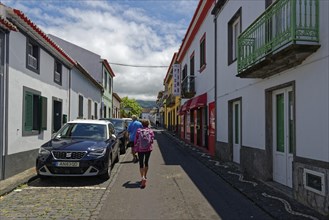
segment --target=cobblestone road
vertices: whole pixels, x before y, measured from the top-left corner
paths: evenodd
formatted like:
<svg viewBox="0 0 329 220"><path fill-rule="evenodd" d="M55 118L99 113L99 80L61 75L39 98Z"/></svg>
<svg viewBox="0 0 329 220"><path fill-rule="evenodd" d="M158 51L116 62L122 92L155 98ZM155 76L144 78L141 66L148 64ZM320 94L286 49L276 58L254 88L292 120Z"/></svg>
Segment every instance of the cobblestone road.
<svg viewBox="0 0 329 220"><path fill-rule="evenodd" d="M97 218L98 213L101 207L103 199L106 198L108 188L115 179L120 167L120 163L116 163L112 172L112 178L106 182L98 178L89 178L85 177L73 178L63 177L51 178L43 180L37 179L27 184L23 185L12 192L0 198L0 220L13 219L93 219ZM121 160L124 155L121 155Z"/></svg>

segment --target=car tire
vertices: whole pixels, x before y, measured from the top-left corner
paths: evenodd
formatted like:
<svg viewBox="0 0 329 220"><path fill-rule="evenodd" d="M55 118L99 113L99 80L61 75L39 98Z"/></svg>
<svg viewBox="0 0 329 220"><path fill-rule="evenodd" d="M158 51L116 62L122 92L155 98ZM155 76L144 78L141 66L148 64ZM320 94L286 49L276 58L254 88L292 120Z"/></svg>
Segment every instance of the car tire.
<svg viewBox="0 0 329 220"><path fill-rule="evenodd" d="M105 173L101 175L100 176L101 179L108 180L110 178L112 169L112 155L109 155L109 161L108 168L107 168Z"/></svg>

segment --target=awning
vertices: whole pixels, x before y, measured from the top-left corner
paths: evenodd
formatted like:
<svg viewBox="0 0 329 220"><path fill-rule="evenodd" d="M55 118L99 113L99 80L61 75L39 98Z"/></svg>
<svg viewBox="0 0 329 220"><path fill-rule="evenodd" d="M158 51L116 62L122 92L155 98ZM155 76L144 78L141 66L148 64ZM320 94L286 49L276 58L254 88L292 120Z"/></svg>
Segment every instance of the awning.
<svg viewBox="0 0 329 220"><path fill-rule="evenodd" d="M186 112L189 108L191 101L191 99L187 101L180 107L179 112L179 114L184 114L184 112Z"/></svg>
<svg viewBox="0 0 329 220"><path fill-rule="evenodd" d="M207 105L207 93L205 93L203 94L198 96L193 98L194 99L188 100L191 101L190 106L189 104L189 109L192 109L205 106Z"/></svg>

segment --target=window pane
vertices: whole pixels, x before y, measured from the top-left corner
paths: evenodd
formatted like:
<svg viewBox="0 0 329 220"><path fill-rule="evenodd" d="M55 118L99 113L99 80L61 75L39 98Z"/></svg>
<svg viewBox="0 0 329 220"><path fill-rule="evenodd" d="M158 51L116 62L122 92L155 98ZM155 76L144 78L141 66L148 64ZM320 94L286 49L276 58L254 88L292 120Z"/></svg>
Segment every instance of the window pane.
<svg viewBox="0 0 329 220"><path fill-rule="evenodd" d="M41 121L41 129L43 130L47 130L47 98L45 97L41 97L41 116L42 114Z"/></svg>
<svg viewBox="0 0 329 220"><path fill-rule="evenodd" d="M288 96L289 98L289 153L293 153L294 145L295 147L295 137L294 120L294 106L293 93L294 92L290 91Z"/></svg>
<svg viewBox="0 0 329 220"><path fill-rule="evenodd" d="M277 134L276 138L276 142L277 146L276 147L277 151L282 152L284 152L284 94L280 94L276 96L276 134Z"/></svg>
<svg viewBox="0 0 329 220"><path fill-rule="evenodd" d="M79 97L79 104L78 102L79 106L78 116L81 118L83 117L83 98L80 94Z"/></svg>
<svg viewBox="0 0 329 220"><path fill-rule="evenodd" d="M33 95L33 130L40 130L41 122L40 124L41 120L41 111L40 96L38 95Z"/></svg>
<svg viewBox="0 0 329 220"><path fill-rule="evenodd" d="M32 130L33 120L33 95L30 93L26 92L25 95L25 107L24 105L25 111L25 119L24 117L25 122L24 127L25 131L30 131Z"/></svg>
<svg viewBox="0 0 329 220"><path fill-rule="evenodd" d="M235 144L239 144L239 104L235 104L234 106L235 116L234 114L235 120L235 135L234 140L235 138Z"/></svg>

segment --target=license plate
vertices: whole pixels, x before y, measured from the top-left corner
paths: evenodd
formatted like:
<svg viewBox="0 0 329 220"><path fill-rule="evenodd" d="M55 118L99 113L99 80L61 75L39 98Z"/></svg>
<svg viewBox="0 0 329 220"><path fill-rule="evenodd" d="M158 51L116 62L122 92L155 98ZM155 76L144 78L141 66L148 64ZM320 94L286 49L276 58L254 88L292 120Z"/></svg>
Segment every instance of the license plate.
<svg viewBox="0 0 329 220"><path fill-rule="evenodd" d="M62 162L57 162L56 161L55 166L60 167L79 167L79 162L72 162L60 161Z"/></svg>

